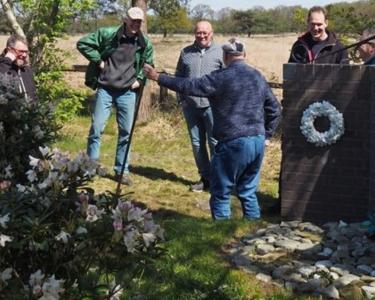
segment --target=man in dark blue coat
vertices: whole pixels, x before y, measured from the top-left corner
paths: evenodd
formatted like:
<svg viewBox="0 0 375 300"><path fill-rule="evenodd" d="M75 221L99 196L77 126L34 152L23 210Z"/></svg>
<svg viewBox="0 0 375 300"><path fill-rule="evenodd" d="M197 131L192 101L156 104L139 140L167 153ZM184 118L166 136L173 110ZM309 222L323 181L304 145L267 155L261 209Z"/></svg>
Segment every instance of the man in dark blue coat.
<svg viewBox="0 0 375 300"><path fill-rule="evenodd" d="M150 65L145 65L144 70L147 77L156 81L160 84L180 93L209 98L214 120L213 135L218 141L211 163L210 178L210 189L211 195L210 204L212 216L215 220L230 218L231 213L230 206L230 198L233 187L235 188L242 205L244 219L260 219L260 211L256 195L256 191L259 181L261 165L264 153L265 140L271 137L279 122L281 111L279 103L273 94L264 77L256 70L245 63L245 46L238 40L232 39L227 43L223 45L223 58L226 68L218 70L199 78L187 78L173 77L157 73Z"/></svg>

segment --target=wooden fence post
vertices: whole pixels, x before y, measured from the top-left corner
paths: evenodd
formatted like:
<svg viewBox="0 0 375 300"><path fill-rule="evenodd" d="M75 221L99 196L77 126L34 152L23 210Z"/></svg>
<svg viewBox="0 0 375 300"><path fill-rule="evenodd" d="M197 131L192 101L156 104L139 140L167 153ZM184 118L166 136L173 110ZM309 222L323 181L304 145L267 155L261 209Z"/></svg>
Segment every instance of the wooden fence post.
<svg viewBox="0 0 375 300"><path fill-rule="evenodd" d="M160 105L165 104L168 100L168 88L164 87L165 86L160 86L159 103Z"/></svg>

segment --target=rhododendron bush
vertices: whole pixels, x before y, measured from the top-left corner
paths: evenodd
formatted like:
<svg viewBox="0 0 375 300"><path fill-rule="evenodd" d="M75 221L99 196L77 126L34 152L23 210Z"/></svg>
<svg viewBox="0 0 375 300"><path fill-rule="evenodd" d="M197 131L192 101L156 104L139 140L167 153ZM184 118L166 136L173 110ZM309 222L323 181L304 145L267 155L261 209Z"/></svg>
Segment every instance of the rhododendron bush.
<svg viewBox="0 0 375 300"><path fill-rule="evenodd" d="M25 101L20 93L15 80L9 81L8 77L0 74L0 181L11 177L15 180L21 181L25 180L25 172L28 166L28 155L36 155L39 146L48 144L54 141L56 137L57 126L54 117L53 112L49 104L41 101L30 103Z"/></svg>
<svg viewBox="0 0 375 300"><path fill-rule="evenodd" d="M87 185L95 175L101 175L104 171L96 162L89 159L86 154L80 153L72 159L68 153L45 146L56 137L56 127L49 107L41 102L27 104L9 82L8 85L0 84L0 254L0 295L5 299L120 299L135 277L144 272L146 268L152 267L152 260L164 252L158 243L163 240L163 229L154 222L151 213L134 205L125 199L110 193L97 195L94 190Z"/></svg>

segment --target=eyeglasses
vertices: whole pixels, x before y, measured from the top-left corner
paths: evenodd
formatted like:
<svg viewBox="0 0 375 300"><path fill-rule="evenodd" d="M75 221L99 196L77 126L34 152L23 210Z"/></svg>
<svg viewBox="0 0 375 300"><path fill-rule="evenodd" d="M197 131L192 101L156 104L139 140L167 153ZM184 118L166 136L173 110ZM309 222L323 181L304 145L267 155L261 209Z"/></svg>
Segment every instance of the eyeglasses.
<svg viewBox="0 0 375 300"><path fill-rule="evenodd" d="M10 48L15 51L17 54L17 55L22 54L27 54L25 55L29 54L29 50L25 50L19 49L12 47Z"/></svg>
<svg viewBox="0 0 375 300"><path fill-rule="evenodd" d="M195 32L195 35L200 36L207 36L212 32L201 31L197 31L199 32Z"/></svg>

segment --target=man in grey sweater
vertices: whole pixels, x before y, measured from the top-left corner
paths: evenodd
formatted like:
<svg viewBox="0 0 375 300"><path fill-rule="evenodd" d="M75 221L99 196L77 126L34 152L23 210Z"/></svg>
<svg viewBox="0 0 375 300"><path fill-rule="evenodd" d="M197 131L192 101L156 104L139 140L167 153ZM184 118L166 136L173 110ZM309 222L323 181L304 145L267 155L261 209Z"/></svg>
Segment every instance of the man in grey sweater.
<svg viewBox="0 0 375 300"><path fill-rule="evenodd" d="M258 185L261 165L264 153L265 140L273 134L278 124L281 113L280 105L273 94L264 77L256 70L245 63L245 47L239 40L231 39L228 43L223 45L223 60L227 67L199 78L188 79L178 77L174 78L163 74L159 74L149 65L144 65L144 71L147 77L156 81L160 84L180 93L208 97L212 108L214 121L213 134L218 141L211 163L210 178L210 190L211 194L210 205L213 219L229 219L231 214L230 205L231 190L235 187L242 206L244 219L260 219L260 211L255 191Z"/></svg>
<svg viewBox="0 0 375 300"><path fill-rule="evenodd" d="M178 100L182 107L183 112L187 125L197 168L200 175L200 182L191 186L191 191L200 192L209 188L209 180L210 158L213 154L215 146L217 142L212 135L213 121L212 111L207 97L197 97L179 93ZM213 30L211 24L206 21L198 21L195 27L195 39L194 43L186 47L181 51L176 70L176 76L180 77L195 78L208 74L223 67L222 52L221 47L212 40L213 36ZM206 147L208 142L209 151Z"/></svg>

